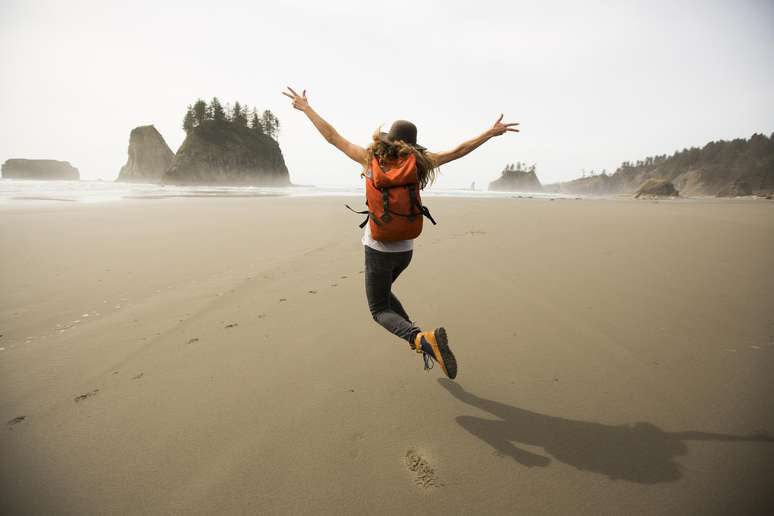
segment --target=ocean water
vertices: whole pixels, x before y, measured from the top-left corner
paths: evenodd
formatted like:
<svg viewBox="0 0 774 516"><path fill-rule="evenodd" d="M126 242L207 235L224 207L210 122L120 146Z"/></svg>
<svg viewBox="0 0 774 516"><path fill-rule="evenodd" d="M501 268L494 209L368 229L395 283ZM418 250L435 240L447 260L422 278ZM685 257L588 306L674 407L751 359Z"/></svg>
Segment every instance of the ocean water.
<svg viewBox="0 0 774 516"><path fill-rule="evenodd" d="M60 180L34 180L0 179L0 204L61 203L97 203L116 202L128 199L156 199L190 197L258 197L279 196L302 197L339 196L363 196L363 186L300 186L278 187L240 186L180 186L137 183L120 183L111 181L91 180L70 181ZM430 187L422 192L423 196L486 198L532 197L537 198L567 198L573 196L543 193L495 192L457 188Z"/></svg>

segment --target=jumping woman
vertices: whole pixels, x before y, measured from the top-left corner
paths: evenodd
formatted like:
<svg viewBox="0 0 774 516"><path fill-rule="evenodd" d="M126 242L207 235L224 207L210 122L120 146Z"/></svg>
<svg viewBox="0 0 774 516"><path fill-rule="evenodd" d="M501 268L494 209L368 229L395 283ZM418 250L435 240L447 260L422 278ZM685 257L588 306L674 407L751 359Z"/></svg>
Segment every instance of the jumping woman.
<svg viewBox="0 0 774 516"><path fill-rule="evenodd" d="M359 213L367 214L362 240L365 252L365 286L369 308L374 320L390 332L407 341L411 349L423 355L425 369L429 369L434 361L439 363L446 376L452 379L457 376L457 363L449 345L445 329L441 326L432 331L423 331L414 324L396 296L391 291L392 284L411 261L413 250L413 239L421 233L423 216L434 222L429 212L421 203L419 191L433 182L441 165L465 156L491 138L509 132L518 132L518 123L502 123L503 115L487 131L447 152L433 153L417 143L417 128L413 123L403 120L395 121L387 134L377 130L372 137L372 143L365 149L345 139L310 107L305 91L300 95L288 86L288 92L281 92L292 100L293 107L303 112L327 141L363 167L361 176L365 178L367 210Z"/></svg>

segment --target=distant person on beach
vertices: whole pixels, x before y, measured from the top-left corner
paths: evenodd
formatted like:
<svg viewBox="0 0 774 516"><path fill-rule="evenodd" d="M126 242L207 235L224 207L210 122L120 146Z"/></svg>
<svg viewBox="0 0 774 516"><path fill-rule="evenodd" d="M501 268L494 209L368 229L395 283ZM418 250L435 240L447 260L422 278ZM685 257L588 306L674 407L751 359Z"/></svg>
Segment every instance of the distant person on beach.
<svg viewBox="0 0 774 516"><path fill-rule="evenodd" d="M354 144L342 136L310 107L305 91L300 95L288 86L288 90L282 94L292 99L293 107L305 113L325 139L362 167L361 176L365 178L368 210L361 241L365 251L365 286L369 309L375 321L392 333L408 342L411 349L423 355L425 369L429 369L434 361L439 363L445 375L452 379L457 376L457 361L449 345L447 333L442 326L432 331L423 331L413 323L398 299L391 291L392 284L411 262L413 251L413 240L421 232L423 215L435 223L419 199L419 191L433 182L441 165L463 157L493 137L510 132L518 132L518 123L503 123L501 114L493 126L478 136L447 152L433 153L417 143L417 127L409 121L399 120L393 123L388 134L377 130L372 137L372 142L366 149Z"/></svg>

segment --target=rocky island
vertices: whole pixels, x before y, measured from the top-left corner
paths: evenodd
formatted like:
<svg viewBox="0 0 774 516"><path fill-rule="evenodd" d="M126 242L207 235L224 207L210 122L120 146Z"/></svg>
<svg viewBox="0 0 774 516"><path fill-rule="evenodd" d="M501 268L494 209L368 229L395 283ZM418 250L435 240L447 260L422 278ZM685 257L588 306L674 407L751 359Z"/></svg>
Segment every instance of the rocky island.
<svg viewBox="0 0 774 516"><path fill-rule="evenodd" d="M2 177L12 179L60 180L80 180L79 171L68 162L48 159L8 159L2 166Z"/></svg>
<svg viewBox="0 0 774 516"><path fill-rule="evenodd" d="M491 182L489 186L489 191L535 192L542 192L542 186L536 174L535 165L528 167L524 164L518 162L515 164L508 164L501 173L501 177Z"/></svg>
<svg viewBox="0 0 774 516"><path fill-rule="evenodd" d="M166 143L159 131L152 125L135 127L130 134L127 163L121 169L116 181L123 182L143 182L158 183L171 164L175 155Z"/></svg>
<svg viewBox="0 0 774 516"><path fill-rule="evenodd" d="M279 130L279 120L268 110L260 117L255 109L251 111L237 102L232 107L223 108L217 98L213 98L209 106L201 100L188 107L183 125L187 135L161 179L161 183L170 184L246 185L285 186L290 184L288 170L276 138Z"/></svg>
<svg viewBox="0 0 774 516"><path fill-rule="evenodd" d="M641 198L647 199L669 197L679 197L679 192L670 181L659 179L649 179L640 186L634 197L638 199Z"/></svg>

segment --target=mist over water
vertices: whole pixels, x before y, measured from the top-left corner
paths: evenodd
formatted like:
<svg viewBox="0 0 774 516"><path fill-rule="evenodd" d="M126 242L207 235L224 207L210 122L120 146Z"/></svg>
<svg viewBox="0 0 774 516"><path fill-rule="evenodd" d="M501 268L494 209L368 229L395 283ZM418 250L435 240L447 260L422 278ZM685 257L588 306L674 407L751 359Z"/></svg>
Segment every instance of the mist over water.
<svg viewBox="0 0 774 516"><path fill-rule="evenodd" d="M100 203L136 199L192 198L217 197L277 197L363 196L362 186L317 186L311 185L280 187L242 186L184 186L143 183L130 183L94 180L69 181L65 180L31 180L1 179L0 184L0 204L28 204L32 202L47 203L57 202L66 203ZM551 193L494 192L484 190L476 190L457 188L436 187L427 188L421 195L432 197L505 198L521 195L537 198L566 198L575 196Z"/></svg>

